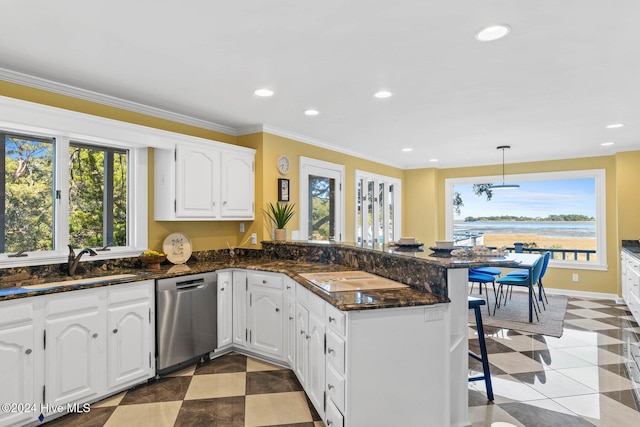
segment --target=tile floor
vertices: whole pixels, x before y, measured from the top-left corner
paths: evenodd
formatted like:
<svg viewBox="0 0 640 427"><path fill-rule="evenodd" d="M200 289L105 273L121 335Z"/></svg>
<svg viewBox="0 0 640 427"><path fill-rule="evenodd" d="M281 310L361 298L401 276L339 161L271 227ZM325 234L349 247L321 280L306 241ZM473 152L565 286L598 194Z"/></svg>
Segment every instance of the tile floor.
<svg viewBox="0 0 640 427"><path fill-rule="evenodd" d="M557 338L488 327L484 327L491 369L495 402L487 403L484 381L469 383L469 415L473 426L490 426L492 422L501 421L527 427L570 426L589 426L610 427L640 426L640 383L630 380L625 367L624 345L640 346L640 329L625 305L609 300L569 298L562 337ZM471 326L469 346L471 350L479 352L477 333ZM482 364L471 359L469 365L473 376L482 372Z"/></svg>
<svg viewBox="0 0 640 427"><path fill-rule="evenodd" d="M473 426L489 426L496 421L509 422L516 426L615 426L640 426L640 404L632 389L640 389L640 384L629 380L625 368L624 345L640 345L640 329L625 306L609 300L594 300L570 298L562 338L520 333L505 329L485 328L492 373L495 402L487 402L483 382L469 383L469 413ZM234 353L148 383L92 405L90 413L70 415L51 422L48 426L209 426L273 426L318 427L323 426L292 371ZM471 328L469 345L472 350L478 350L477 333ZM481 370L480 364L470 359L470 371Z"/></svg>

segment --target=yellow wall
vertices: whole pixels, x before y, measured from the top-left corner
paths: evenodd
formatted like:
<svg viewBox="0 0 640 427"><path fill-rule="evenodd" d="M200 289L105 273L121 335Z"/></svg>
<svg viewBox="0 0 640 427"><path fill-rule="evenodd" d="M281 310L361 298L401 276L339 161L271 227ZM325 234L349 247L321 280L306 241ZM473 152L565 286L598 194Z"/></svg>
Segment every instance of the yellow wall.
<svg viewBox="0 0 640 427"><path fill-rule="evenodd" d="M400 169L311 145L276 135L265 133L263 143L263 170L261 175L264 198L259 205L261 209L256 208L256 220L262 219L258 214L269 202L273 203L277 202L277 179L282 177L277 169L277 159L282 155L287 155L290 162L290 171L286 176L290 181L290 201L296 203L296 214L287 227L287 235L290 239L292 230L298 230L299 218L298 214L299 210L299 157L302 156L338 164L345 165L345 180L344 184L345 202L345 241L354 241L355 181L355 170L362 170L396 178L402 179L404 172ZM264 227L258 238L264 240L271 240L271 225L265 220Z"/></svg>

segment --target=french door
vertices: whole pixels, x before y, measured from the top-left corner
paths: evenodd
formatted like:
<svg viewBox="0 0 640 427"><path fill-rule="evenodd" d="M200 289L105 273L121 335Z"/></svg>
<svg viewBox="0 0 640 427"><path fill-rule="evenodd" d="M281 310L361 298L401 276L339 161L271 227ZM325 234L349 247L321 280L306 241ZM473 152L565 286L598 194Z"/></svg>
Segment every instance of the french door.
<svg viewBox="0 0 640 427"><path fill-rule="evenodd" d="M345 169L343 165L336 164L300 156L300 229L302 238L314 241L342 241L344 234L344 203L343 184Z"/></svg>

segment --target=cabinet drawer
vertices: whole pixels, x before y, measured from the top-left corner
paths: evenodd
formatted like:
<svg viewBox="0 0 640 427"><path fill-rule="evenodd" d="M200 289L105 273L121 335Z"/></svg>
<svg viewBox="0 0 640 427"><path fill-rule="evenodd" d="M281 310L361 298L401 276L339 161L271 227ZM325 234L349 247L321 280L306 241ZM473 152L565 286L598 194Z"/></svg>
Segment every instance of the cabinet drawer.
<svg viewBox="0 0 640 427"><path fill-rule="evenodd" d="M339 334L344 337L346 333L346 314L331 305L327 304L326 307L326 315L325 320L328 325Z"/></svg>
<svg viewBox="0 0 640 427"><path fill-rule="evenodd" d="M256 273L252 272L247 274L247 278L249 286L255 285L268 287L276 289L283 289L283 277L280 275L273 275L262 273Z"/></svg>
<svg viewBox="0 0 640 427"><path fill-rule="evenodd" d="M329 397L340 411L344 413L345 401L345 382L344 377L336 372L334 368L330 365L328 365L326 375L326 388L328 397Z"/></svg>
<svg viewBox="0 0 640 427"><path fill-rule="evenodd" d="M337 368L339 372L344 374L345 368L345 344L344 340L339 337L334 333L330 329L326 334L327 344L327 359Z"/></svg>
<svg viewBox="0 0 640 427"><path fill-rule="evenodd" d="M344 419L342 415L332 402L328 399L326 407L326 423L327 427L344 427Z"/></svg>
<svg viewBox="0 0 640 427"><path fill-rule="evenodd" d="M638 323L639 321L640 323L640 298L636 297L633 293L629 295L629 300L627 301L627 305L632 315Z"/></svg>

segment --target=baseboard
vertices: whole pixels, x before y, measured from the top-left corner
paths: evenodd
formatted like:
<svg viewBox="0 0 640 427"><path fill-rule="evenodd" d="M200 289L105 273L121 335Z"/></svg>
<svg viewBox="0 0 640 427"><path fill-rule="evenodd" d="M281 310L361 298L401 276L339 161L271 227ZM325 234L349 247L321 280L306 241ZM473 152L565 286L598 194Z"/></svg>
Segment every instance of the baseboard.
<svg viewBox="0 0 640 427"><path fill-rule="evenodd" d="M584 298L597 299L604 299L613 300L617 303L623 303L623 299L616 294L593 292L582 291L559 289L550 288L544 287L546 294L555 294L559 295L572 296Z"/></svg>

